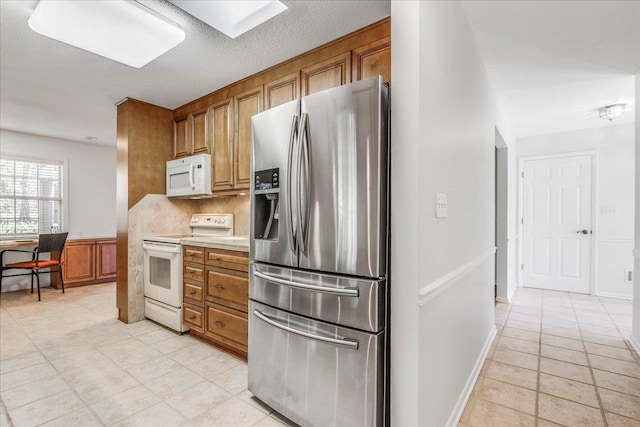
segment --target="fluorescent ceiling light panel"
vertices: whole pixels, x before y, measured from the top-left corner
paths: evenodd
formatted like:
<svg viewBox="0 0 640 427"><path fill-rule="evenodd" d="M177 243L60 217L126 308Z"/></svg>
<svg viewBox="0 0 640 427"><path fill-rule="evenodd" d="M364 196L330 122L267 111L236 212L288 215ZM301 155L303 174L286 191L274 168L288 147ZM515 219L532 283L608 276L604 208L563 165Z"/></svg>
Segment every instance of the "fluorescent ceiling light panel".
<svg viewBox="0 0 640 427"><path fill-rule="evenodd" d="M287 9L287 7L279 1L267 0L260 1L232 0L170 0L168 1L195 17L228 36L234 38L263 23Z"/></svg>
<svg viewBox="0 0 640 427"><path fill-rule="evenodd" d="M75 0L41 0L28 20L31 29L43 35L133 67L140 68L179 44L185 39L185 32L155 12L135 2L122 0L101 0L97 1Z"/></svg>

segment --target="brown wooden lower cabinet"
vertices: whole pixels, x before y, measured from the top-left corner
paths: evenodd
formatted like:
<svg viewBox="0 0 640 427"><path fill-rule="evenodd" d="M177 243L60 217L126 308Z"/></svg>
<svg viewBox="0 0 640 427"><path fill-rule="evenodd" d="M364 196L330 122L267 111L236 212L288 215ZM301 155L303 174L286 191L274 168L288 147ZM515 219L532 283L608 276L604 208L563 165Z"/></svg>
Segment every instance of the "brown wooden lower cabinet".
<svg viewBox="0 0 640 427"><path fill-rule="evenodd" d="M246 359L248 339L248 253L197 247L185 246L183 250L183 259L188 261L183 262L183 298L184 302L183 315L185 325L191 329L190 333L236 354Z"/></svg>
<svg viewBox="0 0 640 427"><path fill-rule="evenodd" d="M80 239L78 240L68 240L65 245L61 258L63 265L62 269L65 287L71 287L113 281L116 279L116 239ZM61 288L59 277L58 273L51 273L51 283L53 287L57 289Z"/></svg>

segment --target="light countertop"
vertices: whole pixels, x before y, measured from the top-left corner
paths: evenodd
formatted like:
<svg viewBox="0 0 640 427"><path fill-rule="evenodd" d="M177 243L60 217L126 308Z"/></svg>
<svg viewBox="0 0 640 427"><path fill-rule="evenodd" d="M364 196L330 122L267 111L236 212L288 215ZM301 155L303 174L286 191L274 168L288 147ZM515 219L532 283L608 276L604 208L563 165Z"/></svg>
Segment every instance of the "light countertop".
<svg viewBox="0 0 640 427"><path fill-rule="evenodd" d="M30 239L26 239L22 240L18 239L19 240L8 240L0 241L0 250L5 249L15 248L29 246L38 246L38 240Z"/></svg>
<svg viewBox="0 0 640 427"><path fill-rule="evenodd" d="M184 245L200 246L205 247L227 250L249 252L249 240L248 236L230 236L226 237L208 236L197 236L195 237L189 237L181 239L180 243Z"/></svg>

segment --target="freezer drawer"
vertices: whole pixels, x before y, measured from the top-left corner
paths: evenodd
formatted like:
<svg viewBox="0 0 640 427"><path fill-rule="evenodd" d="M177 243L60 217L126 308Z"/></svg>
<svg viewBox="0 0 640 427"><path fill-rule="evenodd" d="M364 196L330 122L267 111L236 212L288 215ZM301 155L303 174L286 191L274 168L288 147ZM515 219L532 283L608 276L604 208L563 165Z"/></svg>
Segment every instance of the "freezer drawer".
<svg viewBox="0 0 640 427"><path fill-rule="evenodd" d="M249 297L253 300L302 315L328 322L373 332L384 330L385 317L386 280L360 279L341 276L314 273L251 262L250 267L250 288Z"/></svg>
<svg viewBox="0 0 640 427"><path fill-rule="evenodd" d="M383 350L384 332L373 334L340 327L305 318L255 302L250 300L249 349L249 368L248 377L249 389L254 395L291 420L304 426L381 426L383 422L384 383L383 372Z"/></svg>

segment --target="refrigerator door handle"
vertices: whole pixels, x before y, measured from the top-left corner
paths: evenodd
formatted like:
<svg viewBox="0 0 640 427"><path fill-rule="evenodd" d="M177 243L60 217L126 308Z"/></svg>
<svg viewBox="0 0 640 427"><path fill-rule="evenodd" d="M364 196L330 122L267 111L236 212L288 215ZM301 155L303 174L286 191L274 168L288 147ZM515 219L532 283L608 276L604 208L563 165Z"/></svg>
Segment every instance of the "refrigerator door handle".
<svg viewBox="0 0 640 427"><path fill-rule="evenodd" d="M341 287L333 288L321 286L305 284L274 277L256 270L255 269L254 275L267 281L289 287L318 292L350 297L359 297L359 290L356 288L347 288Z"/></svg>
<svg viewBox="0 0 640 427"><path fill-rule="evenodd" d="M258 310L254 309L253 314L263 321L272 326L294 334L306 337L318 341L328 343L357 350L359 345L358 341L350 339L326 337L299 330L289 326L279 323Z"/></svg>
<svg viewBox="0 0 640 427"><path fill-rule="evenodd" d="M305 178L307 186L307 193L311 191L311 162L309 144L310 135L309 134L309 117L307 113L302 113L300 128L298 161L297 180L297 215L300 243L300 247L303 253L307 253L309 236L310 204L311 200L309 194L306 195L305 211L306 221L303 222L302 209L302 187L301 178L302 162L304 161L306 174Z"/></svg>
<svg viewBox="0 0 640 427"><path fill-rule="evenodd" d="M288 152L287 171L287 205L289 232L289 241L291 249L294 253L297 252L296 239L293 223L293 219L292 188L292 179L291 175L292 171L293 155L295 142L298 136L298 125L299 117L295 114L293 117L290 136Z"/></svg>

